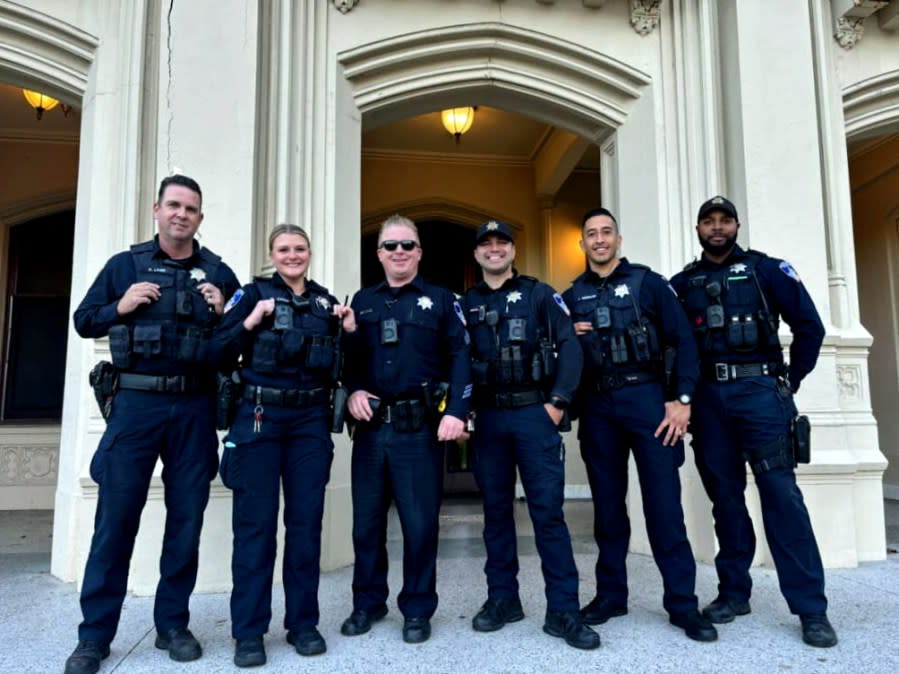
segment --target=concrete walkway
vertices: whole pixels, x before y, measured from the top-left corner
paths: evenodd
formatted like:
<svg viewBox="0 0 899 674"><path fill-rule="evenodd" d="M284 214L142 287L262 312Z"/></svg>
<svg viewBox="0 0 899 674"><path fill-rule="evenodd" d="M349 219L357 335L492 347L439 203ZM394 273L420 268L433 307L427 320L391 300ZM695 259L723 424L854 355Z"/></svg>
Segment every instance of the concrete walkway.
<svg viewBox="0 0 899 674"><path fill-rule="evenodd" d="M826 575L831 617L841 642L833 649L814 649L801 643L798 619L788 613L772 569L754 568L753 613L719 629L718 643L694 643L669 624L661 606L661 582L651 557L630 555L630 613L601 626L602 648L582 653L541 632L544 605L542 580L523 506L519 503L522 600L527 618L490 635L473 632L469 623L485 597L477 506L452 504L444 509L438 570L439 609L432 622L434 636L426 643L412 647L401 642L401 620L392 593L389 616L362 637L348 638L339 635L340 622L351 612L351 567L323 574L320 591L321 631L328 643L328 653L314 658L299 657L284 640L283 599L280 587L275 587L272 628L266 639L269 662L257 672L475 673L564 672L834 672L895 673L899 665L899 554L890 554L885 562L865 564L856 569L832 570ZM49 525L52 512L0 513L0 673L59 672L75 643L80 613L75 588L49 575ZM202 660L178 664L153 647L152 597L127 597L111 656L102 664L101 673L234 672L227 594L203 594L193 597L191 628L205 648ZM581 576L581 601L592 598L594 561L587 503L566 504ZM701 604L715 597L716 579L712 566L699 565L697 589ZM887 503L891 549L899 542L899 503ZM401 555L401 542L394 522L390 532L391 560ZM400 564L393 562L390 575L392 592L401 585Z"/></svg>

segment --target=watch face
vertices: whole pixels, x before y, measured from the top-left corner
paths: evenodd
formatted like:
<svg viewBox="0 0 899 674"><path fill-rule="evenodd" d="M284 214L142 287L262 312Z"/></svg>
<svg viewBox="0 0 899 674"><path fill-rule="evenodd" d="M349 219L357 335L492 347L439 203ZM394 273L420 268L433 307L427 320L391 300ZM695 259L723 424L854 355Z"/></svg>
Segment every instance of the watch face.
<svg viewBox="0 0 899 674"><path fill-rule="evenodd" d="M679 402L682 404L687 405L691 403L691 396L690 396L686 394L681 394L678 398Z"/></svg>

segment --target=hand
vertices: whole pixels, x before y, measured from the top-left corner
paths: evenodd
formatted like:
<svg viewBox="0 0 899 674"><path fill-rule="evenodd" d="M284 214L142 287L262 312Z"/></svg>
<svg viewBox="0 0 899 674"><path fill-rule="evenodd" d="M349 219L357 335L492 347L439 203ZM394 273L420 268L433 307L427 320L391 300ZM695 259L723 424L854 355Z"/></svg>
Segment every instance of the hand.
<svg viewBox="0 0 899 674"><path fill-rule="evenodd" d="M690 418L691 408L689 404L685 405L677 401L670 401L665 403L665 416L653 435L658 438L664 431L663 445L667 446L675 444L682 439L687 430Z"/></svg>
<svg viewBox="0 0 899 674"><path fill-rule="evenodd" d="M585 334L593 330L593 326L591 322L587 321L578 321L573 324L575 331L578 336Z"/></svg>
<svg viewBox="0 0 899 674"><path fill-rule="evenodd" d="M275 307L275 300L271 298L259 300L253 310L243 321L244 328L248 331L254 330L262 321L264 317L273 314Z"/></svg>
<svg viewBox="0 0 899 674"><path fill-rule="evenodd" d="M158 300L161 296L160 285L150 282L140 282L131 285L120 299L117 305L117 313L121 316L128 314L134 311L142 305L149 304Z"/></svg>
<svg viewBox="0 0 899 674"><path fill-rule="evenodd" d="M197 285L197 290L201 292L207 304L212 307L217 315L220 316L223 314L224 304L224 298L220 290L213 284L209 282L205 282Z"/></svg>
<svg viewBox="0 0 899 674"><path fill-rule="evenodd" d="M334 306L334 314L342 319L342 325L345 332L352 333L356 331L357 326L353 309L347 305L338 304Z"/></svg>
<svg viewBox="0 0 899 674"><path fill-rule="evenodd" d="M563 418L564 411L557 408L549 403L545 403L544 407L547 413L550 417L555 425L558 426Z"/></svg>
<svg viewBox="0 0 899 674"><path fill-rule="evenodd" d="M464 421L456 417L447 414L442 417L438 428L437 435L438 441L450 441L460 439L465 431L465 426Z"/></svg>
<svg viewBox="0 0 899 674"><path fill-rule="evenodd" d="M368 400L370 398L378 398L364 390L356 390L349 398L347 404L347 408L352 416L359 421L369 421L373 418L373 413Z"/></svg>

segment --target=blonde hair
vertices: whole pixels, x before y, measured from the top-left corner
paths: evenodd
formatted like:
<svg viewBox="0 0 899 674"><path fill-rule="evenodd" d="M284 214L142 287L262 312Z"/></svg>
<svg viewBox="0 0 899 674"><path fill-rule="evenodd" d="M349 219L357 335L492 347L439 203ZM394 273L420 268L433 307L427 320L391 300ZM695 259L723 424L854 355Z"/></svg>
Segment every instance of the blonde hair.
<svg viewBox="0 0 899 674"><path fill-rule="evenodd" d="M275 226L269 236L268 243L270 252L272 251L274 242L278 236L285 234L293 234L298 235L304 238L308 247L311 249L311 243L308 235L304 228L294 224L289 224L283 223Z"/></svg>
<svg viewBox="0 0 899 674"><path fill-rule="evenodd" d="M414 222L410 219L397 213L390 216L383 222L379 230L378 241L379 245L383 240L383 235L386 229L392 226L405 226L414 232L416 239L420 239L417 227Z"/></svg>

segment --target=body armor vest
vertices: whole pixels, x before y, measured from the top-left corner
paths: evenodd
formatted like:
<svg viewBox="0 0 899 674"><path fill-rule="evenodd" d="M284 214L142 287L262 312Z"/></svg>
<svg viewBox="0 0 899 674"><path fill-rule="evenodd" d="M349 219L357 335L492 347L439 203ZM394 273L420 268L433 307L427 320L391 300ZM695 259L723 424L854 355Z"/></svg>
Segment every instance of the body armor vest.
<svg viewBox="0 0 899 674"><path fill-rule="evenodd" d="M293 295L288 288L276 286L269 278L255 278L254 282L261 299L275 299L275 311L263 324L262 328L255 331L251 357L248 366L260 373L272 373L295 374L306 369L330 372L336 356L337 318L332 314L333 306L329 296L316 287L309 287L309 297Z"/></svg>
<svg viewBox="0 0 899 674"><path fill-rule="evenodd" d="M614 280L595 285L586 275L575 284L573 303L571 309L573 322L589 322L594 327L592 331L580 336L585 358L585 368L591 375L645 372L659 373L661 363L661 351L656 327L639 309L641 288L649 267L630 263L627 267L619 267Z"/></svg>
<svg viewBox="0 0 899 674"><path fill-rule="evenodd" d="M770 310L757 276L756 268L763 255L752 251L729 266L714 270L700 269L697 262L685 268L688 275L687 290L683 302L694 331L702 358L710 357L723 362L746 360L740 354L759 354L757 360L782 361L782 353L777 333L779 319Z"/></svg>
<svg viewBox="0 0 899 674"><path fill-rule="evenodd" d="M217 317L196 286L216 278L221 258L205 249L199 250L197 266L189 270L171 259L153 257L157 249L155 242L147 242L130 247L136 271L136 282L150 282L158 285L161 293L159 299L135 310L130 325L115 325L109 331L110 349L114 366L125 371L133 366L134 359L153 359L191 363L203 362L206 358L208 341Z"/></svg>

